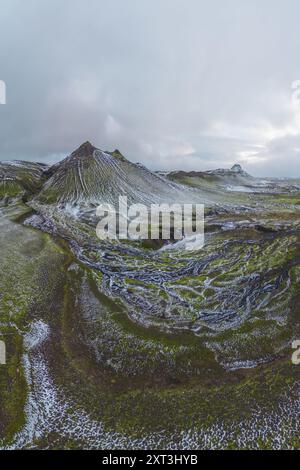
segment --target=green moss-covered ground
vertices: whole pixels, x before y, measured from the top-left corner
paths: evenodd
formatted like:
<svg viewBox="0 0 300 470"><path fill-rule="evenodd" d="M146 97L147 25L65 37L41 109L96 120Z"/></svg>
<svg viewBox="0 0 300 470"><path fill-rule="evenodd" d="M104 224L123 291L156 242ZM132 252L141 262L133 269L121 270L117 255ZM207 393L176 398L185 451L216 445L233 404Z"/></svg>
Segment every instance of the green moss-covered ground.
<svg viewBox="0 0 300 470"><path fill-rule="evenodd" d="M252 205L246 213L230 212L208 215L206 245L200 252L185 253L151 250L137 244L97 243L92 226L84 221L77 222L53 210L49 216L59 230L55 236L22 224L32 213L24 204L3 208L0 220L0 337L6 340L8 363L0 368L0 440L3 446L51 448L104 447L102 436L111 433L107 439L114 446L117 434L125 447L155 445L184 447L184 439L193 447L238 448L299 448L298 405L299 369L291 363L291 341L299 336L299 282L300 268L297 196L276 197L256 195L251 198ZM41 325L48 334L34 345L28 346L28 338L34 337L33 330ZM82 247L82 251L71 250L73 240ZM26 429L27 422L34 423L32 434ZM98 425L104 426L98 435L95 430ZM261 210L250 209L258 203Z"/></svg>

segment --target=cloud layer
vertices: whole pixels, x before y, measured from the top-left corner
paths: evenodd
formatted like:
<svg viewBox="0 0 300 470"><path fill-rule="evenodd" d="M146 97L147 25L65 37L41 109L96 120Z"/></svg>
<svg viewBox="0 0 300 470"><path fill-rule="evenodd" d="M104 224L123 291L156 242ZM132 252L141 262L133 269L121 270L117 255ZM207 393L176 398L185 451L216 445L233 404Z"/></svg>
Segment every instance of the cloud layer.
<svg viewBox="0 0 300 470"><path fill-rule="evenodd" d="M300 176L300 101L298 97L300 70L299 56L300 44L299 26L300 4L297 0L253 0L247 3L236 0L125 0L43 0L0 0L0 78L7 84L7 105L0 105L0 159L28 159L44 161L56 161L88 139L101 149L119 148L129 159L141 162L154 169L205 169L228 166L238 162L254 175Z"/></svg>

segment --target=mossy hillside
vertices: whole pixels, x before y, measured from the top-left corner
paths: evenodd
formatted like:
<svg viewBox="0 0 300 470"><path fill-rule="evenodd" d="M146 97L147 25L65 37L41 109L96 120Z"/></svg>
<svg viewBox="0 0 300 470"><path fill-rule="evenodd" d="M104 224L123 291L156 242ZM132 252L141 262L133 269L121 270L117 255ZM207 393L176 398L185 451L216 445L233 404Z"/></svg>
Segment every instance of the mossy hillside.
<svg viewBox="0 0 300 470"><path fill-rule="evenodd" d="M44 171L47 169L47 165L22 161L14 161L8 162L0 162L0 201L2 204L8 200L13 198L24 199L28 199L40 189L47 178Z"/></svg>
<svg viewBox="0 0 300 470"><path fill-rule="evenodd" d="M264 413L271 413L279 398L294 382L298 375L295 367L291 367L289 360L250 370L227 373L221 372L216 363L206 355L206 368L211 362L211 368L216 370L215 379L212 371L205 372L205 368L183 380L182 372L178 368L178 376L166 382L166 378L170 371L170 364L164 365L164 373L157 371L159 380L148 381L141 366L139 353L143 350L143 341L149 339L158 345L166 344L173 347L183 345L191 347L195 340L187 337L185 341L180 335L176 340L173 336L158 334L146 328L125 326L123 321L119 322L121 312L107 323L108 305L112 308L114 303L108 300L103 307L103 295L100 303L92 302L94 313L90 318L89 327L90 333L86 332L85 338L81 336L86 324L84 311L89 311L91 316L91 306L87 309L86 300L81 299L84 318L81 319L79 310L73 318L76 310L68 308L63 337L64 351L68 358L65 367L61 368L57 378L64 386L68 385L70 391L81 404L86 403L92 416L100 416L107 428L139 439L146 433L163 431L166 439L178 429L182 431L193 429L209 430L210 426L217 421L230 430L235 418L239 421L250 419L253 407L259 406L264 407ZM135 349L135 359L143 380L132 377L129 382L127 376L132 367L124 360L116 372L111 362L108 367L104 354L101 359L85 350L86 346L94 342L92 334L96 336L102 350L109 338L107 331L111 330L113 337L118 329L112 324L116 321L121 327L115 342L121 342L122 356L132 355L131 342ZM253 441L239 443L240 436L237 429L236 438L227 446L242 447L253 447ZM267 433L257 447L267 447L269 438ZM85 286L85 276L82 272L76 282L83 282ZM109 357L116 357L117 351L113 349ZM183 359L183 364L188 364L186 355ZM197 351L193 349L193 361ZM62 369L67 375L61 376ZM112 310L120 310L120 306L116 307ZM67 334L72 327L72 335ZM73 329L75 319L77 327ZM177 356L178 366L181 360ZM83 395L79 390L85 390Z"/></svg>
<svg viewBox="0 0 300 470"><path fill-rule="evenodd" d="M5 437L6 442L10 442L14 436L25 424L24 408L28 391L27 384L24 375L24 370L22 361L23 349L23 338L16 328L9 326L0 325L0 340L5 341L6 351L6 365L0 365L0 438Z"/></svg>
<svg viewBox="0 0 300 470"><path fill-rule="evenodd" d="M63 262L65 258L62 248L54 243L48 235L31 229L25 229L15 221L22 217L29 209L21 204L16 206L11 206L5 209L5 214L1 216L0 235L1 256L0 265L1 272L0 281L0 335L5 341L7 348L7 364L1 367L1 382L0 387L1 405L0 412L2 425L0 439L5 439L6 444L13 438L13 434L23 426L25 421L24 408L28 391L24 374L23 361L23 355L25 351L23 343L23 335L29 330L32 319L41 317L46 310L52 315L49 300L53 297L63 275Z"/></svg>
<svg viewBox="0 0 300 470"><path fill-rule="evenodd" d="M286 327L285 317L292 314L289 307L297 298L297 279L293 274L298 262L299 244L298 237L294 229L290 231L262 231L256 228L258 215L254 213L246 216L254 223L250 230L246 224L239 229L223 230L218 229L208 237L204 248L198 253L180 253L176 250L149 252L145 250L129 247L125 244L104 242L98 243L90 225L68 217L64 219L62 232L67 239L75 240L83 247L78 258L87 265L93 265L101 278L99 289L106 294L121 299L133 321L141 324L171 332L180 331L187 328L203 339L207 347L218 355L217 341L213 338L228 330L233 342L226 347L227 365L230 361L231 351L241 348L241 357L243 361L254 360L255 353L260 358L278 353L292 337L292 330ZM262 336L261 344L267 342L270 334L269 348L254 347L253 340L245 341L237 331L249 322L257 343ZM266 328L261 332L255 330L256 320L265 320ZM231 220L232 214L219 216L223 223ZM271 219L267 216L268 223L277 217L273 212ZM234 215L233 220L241 220L242 216ZM59 213L55 224L61 225ZM288 215L284 211L284 219L288 221ZM234 353L232 360L237 360ZM187 265L192 266L187 270Z"/></svg>
<svg viewBox="0 0 300 470"><path fill-rule="evenodd" d="M15 181L7 180L3 180L1 181L0 182L0 198L11 198L19 196L21 196L25 193L24 189L21 184Z"/></svg>

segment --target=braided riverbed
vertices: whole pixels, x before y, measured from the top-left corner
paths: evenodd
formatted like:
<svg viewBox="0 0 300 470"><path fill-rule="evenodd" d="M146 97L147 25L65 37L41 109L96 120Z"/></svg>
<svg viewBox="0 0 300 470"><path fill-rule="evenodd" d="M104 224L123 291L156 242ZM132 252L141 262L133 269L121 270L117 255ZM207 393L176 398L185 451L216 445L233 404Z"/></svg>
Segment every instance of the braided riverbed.
<svg viewBox="0 0 300 470"><path fill-rule="evenodd" d="M206 246L198 252L181 252L176 246L145 248L136 243L110 243L97 240L93 227L79 218L69 217L47 207L31 209L23 204L1 208L1 331L7 343L8 363L1 371L1 444L3 448L204 448L299 448L299 369L291 363L291 341L300 337L299 327L298 286L300 272L298 210L291 196L289 207L282 205L274 212L274 207L260 205L261 211L249 206L246 212L234 208L226 212L214 212L206 217Z"/></svg>

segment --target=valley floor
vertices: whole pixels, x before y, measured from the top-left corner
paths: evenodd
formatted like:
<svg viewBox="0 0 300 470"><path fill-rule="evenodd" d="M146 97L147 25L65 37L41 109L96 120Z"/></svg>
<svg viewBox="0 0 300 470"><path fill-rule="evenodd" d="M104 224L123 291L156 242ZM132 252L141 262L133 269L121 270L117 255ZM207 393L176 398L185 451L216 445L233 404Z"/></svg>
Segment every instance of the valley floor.
<svg viewBox="0 0 300 470"><path fill-rule="evenodd" d="M88 228L83 223L61 222L55 213L47 216L58 225L58 232L50 234L37 228L37 214L21 203L0 208L0 332L7 349L7 365L0 365L0 440L2 448L61 448L138 449L300 448L300 368L291 363L291 340L300 338L299 303L300 254L298 212L294 201L280 201L276 212L270 210L209 214L207 218L207 242L203 252L180 255L176 250L141 250L136 246L97 246L90 240L83 244Z"/></svg>

